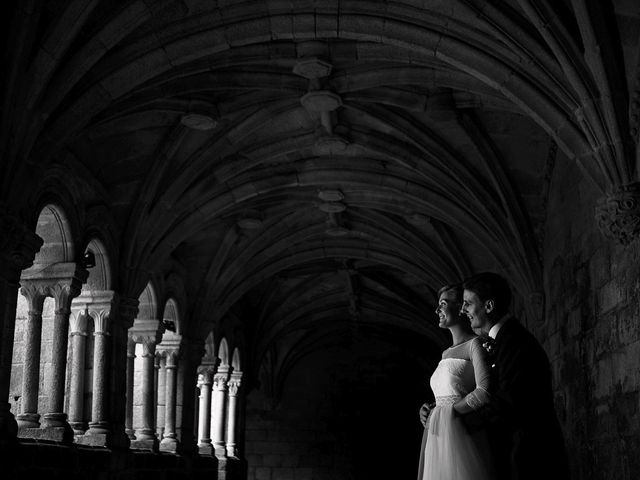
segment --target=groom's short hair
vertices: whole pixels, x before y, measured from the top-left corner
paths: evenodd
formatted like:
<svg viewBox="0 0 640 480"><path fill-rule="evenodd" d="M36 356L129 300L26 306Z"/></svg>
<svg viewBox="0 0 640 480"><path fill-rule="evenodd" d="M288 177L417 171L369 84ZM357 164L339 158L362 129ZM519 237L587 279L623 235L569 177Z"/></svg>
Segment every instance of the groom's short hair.
<svg viewBox="0 0 640 480"><path fill-rule="evenodd" d="M492 272L483 272L466 279L463 283L463 288L474 293L479 297L481 301L493 300L495 304L496 313L503 314L508 311L511 303L512 294L508 282L501 276Z"/></svg>

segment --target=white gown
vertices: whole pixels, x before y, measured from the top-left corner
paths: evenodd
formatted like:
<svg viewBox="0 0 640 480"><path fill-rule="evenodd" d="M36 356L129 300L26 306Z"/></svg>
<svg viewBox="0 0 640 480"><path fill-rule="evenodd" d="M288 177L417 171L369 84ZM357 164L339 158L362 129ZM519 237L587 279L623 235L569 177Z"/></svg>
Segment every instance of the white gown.
<svg viewBox="0 0 640 480"><path fill-rule="evenodd" d="M488 393L490 370L482 344L482 339L476 338L446 350L431 377L430 384L436 399L436 405L429 415L423 438L418 480L491 480L495 477L492 472L490 455L485 435L481 432L470 435L459 417L454 417L452 405L460 399L465 398L469 406L476 409L488 401L489 397Z"/></svg>

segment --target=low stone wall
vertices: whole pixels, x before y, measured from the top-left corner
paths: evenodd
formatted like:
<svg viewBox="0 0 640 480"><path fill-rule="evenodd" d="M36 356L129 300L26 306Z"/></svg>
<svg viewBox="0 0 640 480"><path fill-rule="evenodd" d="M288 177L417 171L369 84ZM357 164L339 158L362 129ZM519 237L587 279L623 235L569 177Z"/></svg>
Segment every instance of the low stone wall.
<svg viewBox="0 0 640 480"><path fill-rule="evenodd" d="M183 456L170 454L129 451L114 451L103 448L88 447L77 445L64 445L42 441L21 441L13 446L3 462L2 475L3 480L17 480L34 478L88 480L135 480L139 479L170 480L183 480L193 478L212 480L224 477L229 480L239 479L238 472L234 475L228 474L218 477L218 460L212 457L194 456Z"/></svg>

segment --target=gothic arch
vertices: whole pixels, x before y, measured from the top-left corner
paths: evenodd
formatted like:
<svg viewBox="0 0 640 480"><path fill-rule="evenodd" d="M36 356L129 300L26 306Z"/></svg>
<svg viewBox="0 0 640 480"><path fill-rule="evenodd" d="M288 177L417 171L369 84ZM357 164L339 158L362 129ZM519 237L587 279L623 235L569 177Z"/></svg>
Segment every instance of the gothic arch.
<svg viewBox="0 0 640 480"><path fill-rule="evenodd" d="M38 217L36 229L36 234L40 236L44 241L43 245L35 257L33 270L40 269L52 264L74 262L76 258L74 238L70 221L62 208L53 204L48 204L42 208Z"/></svg>
<svg viewBox="0 0 640 480"><path fill-rule="evenodd" d="M138 314L136 318L143 319L158 319L158 304L156 291L152 283L148 282L142 293L140 294L138 308Z"/></svg>
<svg viewBox="0 0 640 480"><path fill-rule="evenodd" d="M230 362L230 357L228 344L226 338L222 338L218 346L217 355L220 360L220 365L225 366L229 366Z"/></svg>
<svg viewBox="0 0 640 480"><path fill-rule="evenodd" d="M104 291L113 290L111 264L111 259L109 253L100 239L94 238L88 242L85 251L86 253L90 252L95 260L95 266L88 268L89 274L86 284L83 286L83 290L96 291Z"/></svg>

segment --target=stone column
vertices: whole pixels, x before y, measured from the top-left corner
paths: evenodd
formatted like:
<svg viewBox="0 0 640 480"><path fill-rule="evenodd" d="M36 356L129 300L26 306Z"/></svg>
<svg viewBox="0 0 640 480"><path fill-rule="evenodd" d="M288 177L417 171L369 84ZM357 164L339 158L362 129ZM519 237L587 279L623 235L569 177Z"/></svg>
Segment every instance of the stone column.
<svg viewBox="0 0 640 480"><path fill-rule="evenodd" d="M133 427L133 406L134 384L135 360L135 349L136 343L130 336L127 345L126 381L126 406L125 431L130 440L134 440L136 439Z"/></svg>
<svg viewBox="0 0 640 480"><path fill-rule="evenodd" d="M83 418L84 412L84 388L85 366L85 357L87 333L87 326L89 314L88 309L84 311L77 311L72 315L70 323L70 331L72 355L69 373L70 378L69 393L69 422L73 430L75 435L81 435L85 433L87 425Z"/></svg>
<svg viewBox="0 0 640 480"><path fill-rule="evenodd" d="M237 404L238 396L238 392L241 385L242 376L242 372L238 371L232 371L228 384L228 402L227 425L227 430L226 451L228 457L237 458L236 437L236 425L238 413Z"/></svg>
<svg viewBox="0 0 640 480"><path fill-rule="evenodd" d="M160 444L160 450L172 452L176 452L178 448L177 436L175 431L176 415L176 388L177 384L176 379L177 373L178 351L179 350L175 349L171 351L166 351L166 362L165 369L166 373L165 416L165 426L162 440Z"/></svg>
<svg viewBox="0 0 640 480"><path fill-rule="evenodd" d="M141 389L142 400L141 411L141 426L135 430L136 439L131 442L131 448L158 451L158 440L156 435L154 422L156 406L154 402L155 398L155 388L154 379L156 346L161 339L162 331L162 326L158 320L144 320L136 319L131 330L132 338L138 343L142 345Z"/></svg>
<svg viewBox="0 0 640 480"><path fill-rule="evenodd" d="M72 299L80 293L81 285L87 280L88 272L75 264L55 264L45 270L57 266L55 273L58 281L48 289L55 300L55 313L52 352L51 388L48 411L44 415L43 427L47 429L46 437L52 440L69 442L73 441L73 431L67 421L67 415L64 411L64 401L68 339L70 310ZM72 276L67 277L70 268L74 270Z"/></svg>
<svg viewBox="0 0 640 480"><path fill-rule="evenodd" d="M227 384L229 377L229 365L220 365L214 375L213 384L212 415L212 421L211 428L212 440L215 456L219 458L226 458L226 452L225 437Z"/></svg>
<svg viewBox="0 0 640 480"><path fill-rule="evenodd" d="M155 413L155 417L156 435L161 439L164 432L165 420L165 414L166 378L166 372L165 368L166 364L166 359L164 355L160 353L156 353L155 364L155 386L156 384L155 395L156 399L155 402L156 406Z"/></svg>
<svg viewBox="0 0 640 480"><path fill-rule="evenodd" d="M12 360L14 341L16 309L20 275L22 270L32 266L35 254L43 243L42 239L27 228L20 219L8 213L7 205L0 204L0 258L0 451L11 454L7 447L14 447L17 443L17 433L18 429L15 417L10 410L9 398Z"/></svg>
<svg viewBox="0 0 640 480"><path fill-rule="evenodd" d="M29 435L28 429L40 428L38 409L39 379L42 321L42 310L47 290L38 284L23 281L24 285L19 292L26 297L28 304L28 318L25 333L25 337L22 388L22 411L17 417L17 421L20 435Z"/></svg>
<svg viewBox="0 0 640 480"><path fill-rule="evenodd" d="M79 442L80 443L95 446L112 446L114 443L109 411L109 372L111 344L111 336L109 332L111 313L117 303L117 297L113 291L93 292L90 299L94 321L93 381L92 414L88 430ZM81 300L90 300L85 297Z"/></svg>
<svg viewBox="0 0 640 480"><path fill-rule="evenodd" d="M199 370L198 386L200 390L199 401L198 448L201 455L213 455L213 451L212 440L210 435L211 417L211 406L213 375L215 368L213 365L203 365Z"/></svg>

